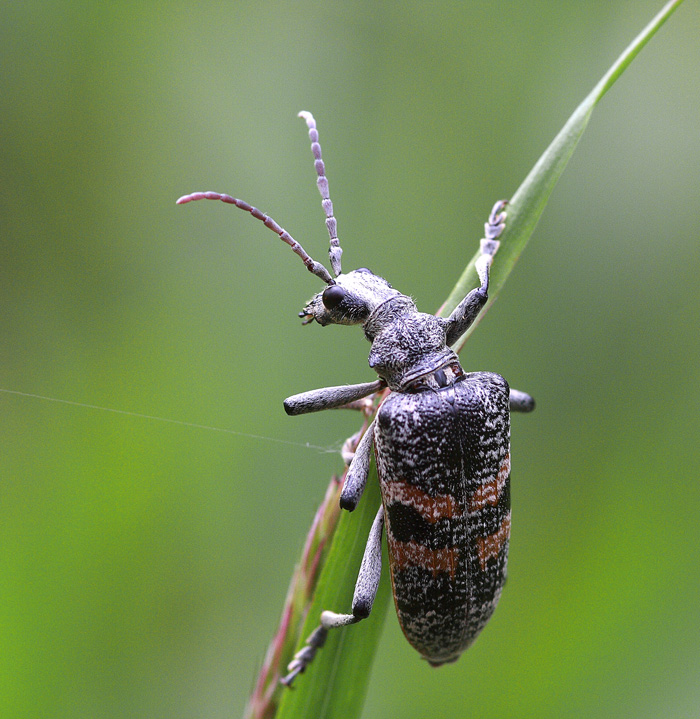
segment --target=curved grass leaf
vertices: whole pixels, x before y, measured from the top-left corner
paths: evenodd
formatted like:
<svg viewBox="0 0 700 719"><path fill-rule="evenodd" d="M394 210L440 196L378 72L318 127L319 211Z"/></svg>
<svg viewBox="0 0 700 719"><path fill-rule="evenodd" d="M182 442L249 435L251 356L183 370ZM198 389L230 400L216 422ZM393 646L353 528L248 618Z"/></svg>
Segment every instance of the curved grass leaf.
<svg viewBox="0 0 700 719"><path fill-rule="evenodd" d="M294 690L284 692L276 717L280 719L355 719L360 716L372 662L389 596L386 570L372 616L358 625L331 632L327 643L307 673L298 677ZM528 241L555 185L563 171L588 123L594 107L639 52L683 0L669 1L626 49L575 111L533 168L511 199L508 211L507 227L501 238L501 245L492 267L489 306L498 294ZM366 492L356 511L351 514L343 512L301 636L307 637L316 625L322 610L349 611L355 580L370 527L380 501L376 471L373 465ZM467 292L478 284L474 263L476 257L470 262L439 313L444 316L450 313ZM467 332L456 349L462 348Z"/></svg>
<svg viewBox="0 0 700 719"><path fill-rule="evenodd" d="M480 315L481 319L500 291L532 234L553 189L574 151L587 125L595 106L651 38L683 0L670 0L624 51L578 107L542 155L510 200L506 228L501 237L501 245L492 266L488 303ZM445 317L453 310L470 289L478 285L478 278L474 266L478 252L469 263L438 314ZM458 352L475 327L475 323L454 348Z"/></svg>
<svg viewBox="0 0 700 719"><path fill-rule="evenodd" d="M380 587L370 618L356 625L330 632L326 644L306 673L296 678L294 689L285 691L276 717L299 717L325 719L332 717L360 717L373 656L379 639L390 594L387 574L384 570ZM375 465L373 461L367 487L356 510L352 513L342 512L301 636L305 639L318 624L321 611L329 608L341 612L349 612L357 573L371 525L381 502ZM383 559L386 570L386 555Z"/></svg>

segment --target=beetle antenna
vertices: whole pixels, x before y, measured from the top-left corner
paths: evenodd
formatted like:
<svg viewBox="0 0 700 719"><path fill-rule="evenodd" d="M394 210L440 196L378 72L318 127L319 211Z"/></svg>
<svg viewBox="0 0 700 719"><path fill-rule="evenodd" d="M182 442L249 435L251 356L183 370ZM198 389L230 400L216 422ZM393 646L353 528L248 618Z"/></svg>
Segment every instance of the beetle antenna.
<svg viewBox="0 0 700 719"><path fill-rule="evenodd" d="M342 251L337 234L337 222L333 212L333 205L329 195L329 189L328 180L325 174L325 167L322 156L316 122L312 114L307 111L300 111L297 116L305 120L309 130L309 137L311 141L311 148L315 161L315 168L318 176L317 185L322 198L322 206L326 216L326 224L330 238L329 256L332 269L336 277L341 274L341 259Z"/></svg>
<svg viewBox="0 0 700 719"><path fill-rule="evenodd" d="M320 263L312 259L297 241L273 219L257 208L252 206L246 202L228 195L214 192L196 192L180 197L175 204L182 204L203 199L216 200L231 204L249 213L255 218L261 221L268 228L277 234L283 242L287 243L296 254L301 258L308 270L328 285L336 284L327 269Z"/></svg>

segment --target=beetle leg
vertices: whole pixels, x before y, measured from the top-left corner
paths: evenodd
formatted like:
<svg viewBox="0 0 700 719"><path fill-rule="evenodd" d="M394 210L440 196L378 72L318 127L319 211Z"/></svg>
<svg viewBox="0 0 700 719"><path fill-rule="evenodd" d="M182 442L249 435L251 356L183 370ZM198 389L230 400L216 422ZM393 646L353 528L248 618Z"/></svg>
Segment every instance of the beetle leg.
<svg viewBox="0 0 700 719"><path fill-rule="evenodd" d="M489 276L489 269L500 243L497 239L505 227L506 213L503 211L507 203L502 200L495 204L485 225L485 238L481 240L481 254L477 260L475 267L482 285L470 291L451 314L447 320L447 331L446 342L448 346L454 345L475 320L486 303L488 298Z"/></svg>
<svg viewBox="0 0 700 719"><path fill-rule="evenodd" d="M535 399L526 393L518 390L510 389L509 403L510 411L521 412L530 412L534 410L535 406Z"/></svg>
<svg viewBox="0 0 700 719"><path fill-rule="evenodd" d="M279 680L289 687L298 674L302 673L315 657L316 653L325 643L329 630L356 623L369 616L378 589L381 573L381 543L384 520L383 506L380 506L371 528L355 587L352 605L352 614L340 614L330 611L324 611L321 615L321 623L310 635L305 645L294 657L288 666L288 674Z"/></svg>
<svg viewBox="0 0 700 719"><path fill-rule="evenodd" d="M356 449L345 478L340 497L340 507L352 512L358 504L365 487L369 471L374 435L375 420L372 420Z"/></svg>
<svg viewBox="0 0 700 719"><path fill-rule="evenodd" d="M284 400L284 407L287 415L296 415L341 407L349 403L365 397L384 388L386 384L383 380L379 379L373 382L354 385L346 385L323 388L294 395Z"/></svg>

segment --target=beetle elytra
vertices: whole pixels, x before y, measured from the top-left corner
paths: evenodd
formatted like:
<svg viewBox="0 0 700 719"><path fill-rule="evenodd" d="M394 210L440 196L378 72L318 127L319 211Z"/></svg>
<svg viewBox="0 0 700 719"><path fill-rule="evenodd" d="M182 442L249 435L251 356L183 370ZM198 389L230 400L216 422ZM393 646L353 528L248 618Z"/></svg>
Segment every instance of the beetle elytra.
<svg viewBox="0 0 700 719"><path fill-rule="evenodd" d="M505 201L497 202L488 218L476 268L481 285L470 291L446 319L418 311L413 300L364 267L342 274L340 245L315 120L309 112L299 113L307 124L330 242L330 263L333 274L309 256L297 241L270 217L240 199L214 192L198 192L179 198L178 205L200 199L217 199L245 210L278 235L326 285L299 313L305 323L361 325L371 345L369 364L379 377L373 382L312 390L285 399L284 408L291 415L340 407L386 388L390 391L358 445L345 477L340 507L352 511L360 500L368 475L371 453L375 453L382 499L367 542L349 615L324 610L319 625L291 662L282 682L288 685L310 664L331 629L353 624L369 616L381 575L381 538L385 526L395 606L401 626L410 644L433 666L455 661L477 636L494 611L505 581L510 531L510 468L509 411L530 412L535 401L523 392L510 389L506 380L494 372L464 372L452 347L475 320L487 301L490 269L506 221Z"/></svg>

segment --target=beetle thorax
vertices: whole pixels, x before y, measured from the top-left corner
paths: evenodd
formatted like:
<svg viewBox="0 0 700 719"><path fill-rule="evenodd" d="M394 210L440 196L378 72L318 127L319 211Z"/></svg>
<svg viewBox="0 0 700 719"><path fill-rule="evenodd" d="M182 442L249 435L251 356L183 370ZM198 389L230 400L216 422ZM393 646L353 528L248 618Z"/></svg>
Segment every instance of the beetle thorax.
<svg viewBox="0 0 700 719"><path fill-rule="evenodd" d="M402 295L379 306L364 325L365 335L373 343L369 358L369 364L393 391L402 390L418 377L433 372L448 363L457 361L457 356L446 344L446 325L444 319L416 311L413 301L409 298Z"/></svg>

